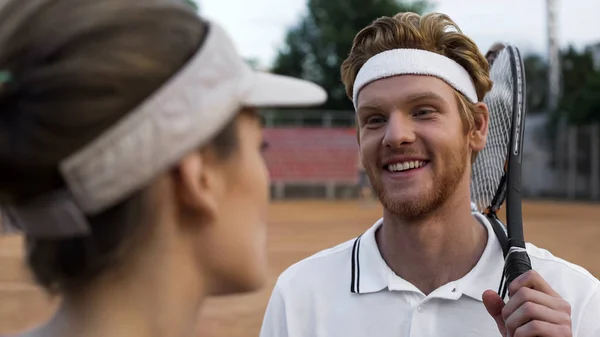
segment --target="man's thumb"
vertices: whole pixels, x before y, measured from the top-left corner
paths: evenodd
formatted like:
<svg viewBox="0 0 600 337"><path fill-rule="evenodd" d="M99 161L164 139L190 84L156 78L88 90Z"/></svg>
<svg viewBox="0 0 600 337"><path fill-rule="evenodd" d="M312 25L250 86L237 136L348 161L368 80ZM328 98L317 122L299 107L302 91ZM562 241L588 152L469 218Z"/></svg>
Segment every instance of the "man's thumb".
<svg viewBox="0 0 600 337"><path fill-rule="evenodd" d="M501 297L497 293L492 290L488 290L483 293L482 298L487 311L494 319L502 336L507 336L506 332L505 323L502 316L502 310L505 304Z"/></svg>

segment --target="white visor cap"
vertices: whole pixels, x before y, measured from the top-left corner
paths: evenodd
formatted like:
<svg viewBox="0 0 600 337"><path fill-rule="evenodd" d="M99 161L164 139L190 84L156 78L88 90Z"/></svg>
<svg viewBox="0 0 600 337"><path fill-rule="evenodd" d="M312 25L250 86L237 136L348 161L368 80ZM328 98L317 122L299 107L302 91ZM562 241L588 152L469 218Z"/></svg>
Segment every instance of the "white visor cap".
<svg viewBox="0 0 600 337"><path fill-rule="evenodd" d="M311 82L285 76L254 71L238 53L227 33L218 25L213 22L207 22L208 29L203 44L189 62L158 90L115 125L102 134L98 138L63 161L59 167L73 199L85 214L96 214L112 206L143 186L186 154L210 141L244 107L302 107L320 105L326 101L327 93L323 88Z"/></svg>

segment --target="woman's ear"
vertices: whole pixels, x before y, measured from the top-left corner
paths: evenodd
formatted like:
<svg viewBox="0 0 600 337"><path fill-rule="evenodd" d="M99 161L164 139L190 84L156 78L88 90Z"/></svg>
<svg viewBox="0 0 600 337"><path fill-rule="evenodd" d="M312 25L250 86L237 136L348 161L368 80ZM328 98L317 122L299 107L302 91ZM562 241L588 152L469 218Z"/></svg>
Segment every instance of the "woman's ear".
<svg viewBox="0 0 600 337"><path fill-rule="evenodd" d="M206 157L202 152L196 151L182 158L177 165L173 173L176 197L181 208L186 212L193 214L201 214L205 217L213 218L218 211L219 205L219 197L222 193L223 183L217 169Z"/></svg>
<svg viewBox="0 0 600 337"><path fill-rule="evenodd" d="M482 151L486 144L489 125L489 111L487 106L484 102L480 102L475 105L473 129L472 127L469 136L470 147L472 151L477 152Z"/></svg>

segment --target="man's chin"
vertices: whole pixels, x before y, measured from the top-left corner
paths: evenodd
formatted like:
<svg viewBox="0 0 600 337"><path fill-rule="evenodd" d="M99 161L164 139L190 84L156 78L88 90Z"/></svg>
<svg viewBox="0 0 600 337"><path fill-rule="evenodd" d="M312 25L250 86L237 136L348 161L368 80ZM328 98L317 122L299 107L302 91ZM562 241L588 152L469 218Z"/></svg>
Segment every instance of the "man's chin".
<svg viewBox="0 0 600 337"><path fill-rule="evenodd" d="M378 194L379 200L386 211L404 218L418 218L432 211L435 207L436 202L433 203L432 196L422 192L418 193L384 193Z"/></svg>
<svg viewBox="0 0 600 337"><path fill-rule="evenodd" d="M432 197L422 189L406 189L393 191L387 190L381 192L383 193L378 193L379 198L381 201L386 200L391 203L398 204L403 204L412 203L416 202L420 200L425 200Z"/></svg>

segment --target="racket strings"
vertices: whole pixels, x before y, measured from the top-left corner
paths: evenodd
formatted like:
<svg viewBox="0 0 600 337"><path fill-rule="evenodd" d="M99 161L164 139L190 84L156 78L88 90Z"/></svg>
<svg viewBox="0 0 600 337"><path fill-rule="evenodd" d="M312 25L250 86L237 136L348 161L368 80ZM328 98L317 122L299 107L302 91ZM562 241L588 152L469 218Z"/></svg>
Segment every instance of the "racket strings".
<svg viewBox="0 0 600 337"><path fill-rule="evenodd" d="M486 146L478 155L472 169L471 186L471 198L481 212L488 210L495 212L498 205L491 205L495 197L501 190L502 179L506 171L507 155L510 142L510 134L513 109L512 107L514 90L510 57L509 52L503 51L497 57L490 73L490 77L494 84L493 88L486 96L484 100L489 110L489 122ZM500 199L498 204L502 203L503 198Z"/></svg>
<svg viewBox="0 0 600 337"><path fill-rule="evenodd" d="M506 198L507 171L513 116L515 112L514 101L515 95L521 105L524 79L518 77L515 86L515 76L519 77L521 65L517 65L517 75L513 66L511 53L507 48L498 53L491 68L490 77L494 84L492 90L485 96L484 101L490 110L487 142L485 148L480 152L473 166L471 181L471 197L478 210L497 220L496 213ZM509 282L515 277L515 262L509 264L506 259L497 293L504 299L507 295ZM506 258L510 256L507 251L511 246L509 242L500 241L503 246L503 252ZM524 269L526 260L516 262L518 269ZM498 221L501 226L505 226Z"/></svg>

